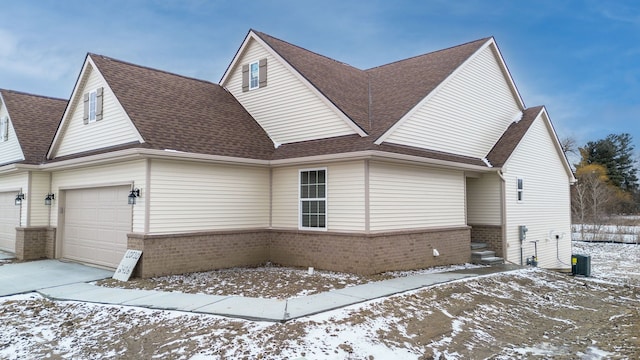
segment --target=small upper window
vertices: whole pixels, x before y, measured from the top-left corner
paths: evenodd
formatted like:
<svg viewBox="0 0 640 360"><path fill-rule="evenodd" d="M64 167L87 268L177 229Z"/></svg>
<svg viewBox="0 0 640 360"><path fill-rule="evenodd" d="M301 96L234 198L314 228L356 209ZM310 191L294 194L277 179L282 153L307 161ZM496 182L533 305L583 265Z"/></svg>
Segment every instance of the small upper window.
<svg viewBox="0 0 640 360"><path fill-rule="evenodd" d="M102 120L103 112L102 110L103 106L103 88L99 87L84 94L84 117L83 115L84 124L92 123L97 121Z"/></svg>
<svg viewBox="0 0 640 360"><path fill-rule="evenodd" d="M259 83L259 69L260 69L258 60L257 61L250 64L249 75L249 89L252 90L258 88L260 84Z"/></svg>
<svg viewBox="0 0 640 360"><path fill-rule="evenodd" d="M267 87L267 60L268 59L264 58L257 61L242 65L242 91L246 92L257 89Z"/></svg>
<svg viewBox="0 0 640 360"><path fill-rule="evenodd" d="M0 142L3 142L8 140L9 124L9 120L7 116L3 116L5 117L0 118Z"/></svg>
<svg viewBox="0 0 640 360"><path fill-rule="evenodd" d="M89 92L89 109L88 122L92 122L96 121L96 112L97 98L97 94L96 90L92 90L94 91Z"/></svg>
<svg viewBox="0 0 640 360"><path fill-rule="evenodd" d="M517 178L517 200L518 202L522 202L523 200L524 187L522 178Z"/></svg>

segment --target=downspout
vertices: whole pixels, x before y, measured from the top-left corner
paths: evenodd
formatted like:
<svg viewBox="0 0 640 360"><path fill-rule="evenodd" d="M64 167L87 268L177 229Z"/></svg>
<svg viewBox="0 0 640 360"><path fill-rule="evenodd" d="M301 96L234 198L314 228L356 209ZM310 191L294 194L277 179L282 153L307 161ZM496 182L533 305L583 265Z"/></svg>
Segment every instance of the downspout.
<svg viewBox="0 0 640 360"><path fill-rule="evenodd" d="M507 248L508 244L507 239L507 217L506 212L507 214L506 207L506 180L504 176L504 172L501 168L496 172L501 181L501 207L502 229L502 245L503 252L502 256L506 262L510 262L507 256ZM522 264L522 253L521 255L521 266Z"/></svg>

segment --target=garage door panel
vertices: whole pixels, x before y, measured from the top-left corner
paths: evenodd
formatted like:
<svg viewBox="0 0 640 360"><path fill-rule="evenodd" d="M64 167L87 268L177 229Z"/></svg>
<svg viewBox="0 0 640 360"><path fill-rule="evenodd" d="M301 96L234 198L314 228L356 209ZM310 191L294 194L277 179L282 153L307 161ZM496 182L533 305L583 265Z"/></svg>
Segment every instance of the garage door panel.
<svg viewBox="0 0 640 360"><path fill-rule="evenodd" d="M14 201L15 201L16 192L0 192L0 250L15 252L15 245L16 227L20 226L20 206L16 206Z"/></svg>
<svg viewBox="0 0 640 360"><path fill-rule="evenodd" d="M127 204L128 186L88 189L68 190L66 196L66 213L64 221L64 235L62 247L62 256L69 259L116 268L126 250L127 242L127 233L131 232L132 214L131 206Z"/></svg>

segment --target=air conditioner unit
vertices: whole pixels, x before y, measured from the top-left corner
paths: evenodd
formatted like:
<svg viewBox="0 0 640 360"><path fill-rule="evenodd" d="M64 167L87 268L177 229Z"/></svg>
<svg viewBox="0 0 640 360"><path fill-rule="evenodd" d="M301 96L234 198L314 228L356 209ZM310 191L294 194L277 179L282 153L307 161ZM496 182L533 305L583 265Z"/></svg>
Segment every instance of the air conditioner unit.
<svg viewBox="0 0 640 360"><path fill-rule="evenodd" d="M583 255L573 254L572 257L572 275L581 275L586 277L590 277L591 269L591 257L587 255Z"/></svg>

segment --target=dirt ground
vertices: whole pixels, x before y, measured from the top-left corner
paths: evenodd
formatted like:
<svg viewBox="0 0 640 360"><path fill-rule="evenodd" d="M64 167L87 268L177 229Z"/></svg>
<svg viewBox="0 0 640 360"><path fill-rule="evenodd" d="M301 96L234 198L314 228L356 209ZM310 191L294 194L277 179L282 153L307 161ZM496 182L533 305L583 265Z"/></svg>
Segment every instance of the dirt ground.
<svg viewBox="0 0 640 360"><path fill-rule="evenodd" d="M640 359L640 281L639 274L640 247L615 246L601 247L593 256L593 278L584 278L538 269L527 269L463 280L409 292L322 314L283 323L254 322L208 315L70 302L54 302L34 294L0 298L0 358L17 359L27 358L76 359L112 358L233 359L461 359ZM254 281L264 285L246 286L240 291L247 296L263 286L273 288L299 282L285 280L280 271L254 270ZM198 281L174 278L150 281L144 286L157 287L171 283L175 290L180 290L179 283L190 284ZM217 277L214 283L200 288L236 287L248 278L238 278L224 285ZM338 279L337 286L366 279L346 279L337 273L326 277ZM314 286L288 291L295 296L306 293ZM630 275L622 278L616 271L620 266ZM612 266L609 257L616 259L619 266Z"/></svg>

